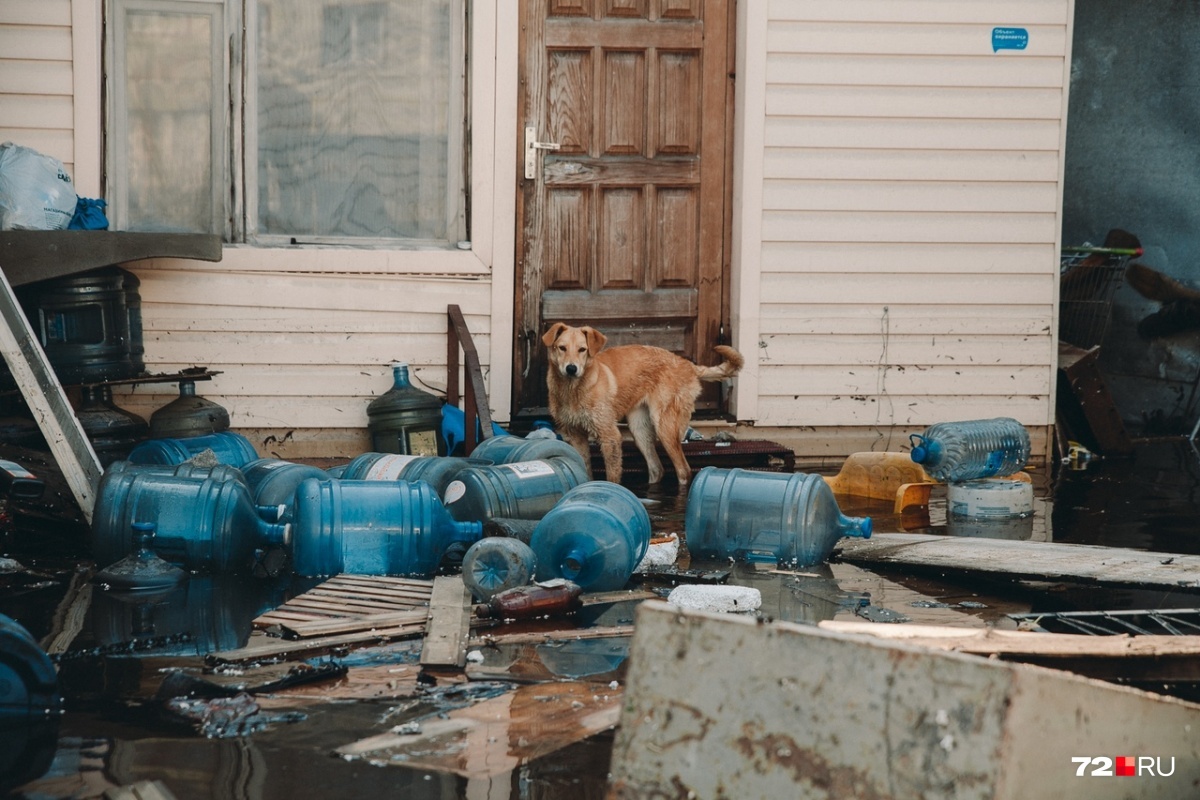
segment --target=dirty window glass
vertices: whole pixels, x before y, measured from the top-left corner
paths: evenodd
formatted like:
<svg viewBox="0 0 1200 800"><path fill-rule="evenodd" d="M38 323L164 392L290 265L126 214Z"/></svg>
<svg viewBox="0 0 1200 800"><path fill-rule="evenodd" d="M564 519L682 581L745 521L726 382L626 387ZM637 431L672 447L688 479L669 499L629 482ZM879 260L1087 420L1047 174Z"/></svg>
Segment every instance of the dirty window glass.
<svg viewBox="0 0 1200 800"><path fill-rule="evenodd" d="M282 236L299 241L351 237L456 241L461 202L463 77L461 0L333 0L299 3L294 0L257 0L253 92L255 138L253 179L258 183L247 199L253 205L248 234L260 237Z"/></svg>
<svg viewBox="0 0 1200 800"><path fill-rule="evenodd" d="M225 146L217 100L224 92L220 56L223 8L220 3L168 3L125 0L116 4L111 33L117 54L113 70L114 125L111 132L109 176L111 213L126 230L193 232L220 232L223 227L223 213L217 186L221 174L220 153Z"/></svg>

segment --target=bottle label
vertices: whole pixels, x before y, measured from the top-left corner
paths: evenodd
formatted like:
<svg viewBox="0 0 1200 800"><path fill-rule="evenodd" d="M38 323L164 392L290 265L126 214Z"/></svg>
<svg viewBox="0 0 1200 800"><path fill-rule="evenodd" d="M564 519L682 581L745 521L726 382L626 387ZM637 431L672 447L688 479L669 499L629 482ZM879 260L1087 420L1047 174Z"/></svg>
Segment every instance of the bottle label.
<svg viewBox="0 0 1200 800"><path fill-rule="evenodd" d="M550 464L542 461L531 461L527 462L518 462L507 464L499 465L514 472L517 477L522 479L553 475L554 471Z"/></svg>
<svg viewBox="0 0 1200 800"><path fill-rule="evenodd" d="M372 465L364 475L364 480L380 481L397 480L405 467L412 461L422 457L414 455L388 455L381 458Z"/></svg>
<svg viewBox="0 0 1200 800"><path fill-rule="evenodd" d="M466 492L465 484L459 480L455 480L448 485L444 492L443 501L443 505L450 505L463 497Z"/></svg>

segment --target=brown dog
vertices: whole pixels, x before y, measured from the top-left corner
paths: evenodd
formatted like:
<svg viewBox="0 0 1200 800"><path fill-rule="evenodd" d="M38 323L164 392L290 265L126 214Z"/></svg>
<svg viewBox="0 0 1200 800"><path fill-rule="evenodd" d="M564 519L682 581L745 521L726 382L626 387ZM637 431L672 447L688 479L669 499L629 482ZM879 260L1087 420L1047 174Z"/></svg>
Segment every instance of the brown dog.
<svg viewBox="0 0 1200 800"><path fill-rule="evenodd" d="M713 349L726 360L716 367L700 367L662 348L642 345L626 345L603 350L607 337L591 327L574 328L559 321L542 337L550 358L547 380L551 413L563 439L579 450L590 470L589 439L599 440L608 481L620 483L622 472L622 448L618 420L626 417L633 439L647 461L649 483L658 483L664 470L655 448L656 434L670 458L681 486L688 483L691 472L681 445L700 391L700 381L719 381L736 375L745 362L740 353L728 346L718 346Z"/></svg>

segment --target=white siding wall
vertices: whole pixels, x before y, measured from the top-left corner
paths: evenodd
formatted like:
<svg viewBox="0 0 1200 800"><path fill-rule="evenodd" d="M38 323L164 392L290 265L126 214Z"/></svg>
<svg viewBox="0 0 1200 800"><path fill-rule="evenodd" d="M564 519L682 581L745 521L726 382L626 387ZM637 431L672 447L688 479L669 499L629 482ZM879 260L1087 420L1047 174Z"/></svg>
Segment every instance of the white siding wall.
<svg viewBox="0 0 1200 800"><path fill-rule="evenodd" d="M68 0L4 0L0 5L0 142L9 141L36 149L63 161L70 171L73 167L74 155L72 1Z"/></svg>
<svg viewBox="0 0 1200 800"><path fill-rule="evenodd" d="M230 270L227 264L207 266L163 260L129 265L141 280L147 371L168 374L197 364L222 373L197 385L197 393L228 408L234 428L250 434L260 452L304 456L356 455L366 449L367 403L392 387L391 362L408 361L415 386L442 394L446 388L447 304L459 304L483 360L490 350L489 321L491 282L486 276L386 275L366 272L342 274ZM177 395L176 384L143 384L118 396L119 405L146 417Z"/></svg>
<svg viewBox="0 0 1200 800"><path fill-rule="evenodd" d="M851 450L890 431L919 429L939 420L1005 415L1036 428L1052 424L1062 152L1071 0L772 0L741 15L748 46L738 73L763 73L740 106L739 159L749 182L735 211L741 292L736 299L742 348L759 356L738 399L738 416L762 426L810 426L839 431L841 444ZM1027 28L1028 49L992 53L990 32L997 26ZM858 441L845 430L865 426Z"/></svg>

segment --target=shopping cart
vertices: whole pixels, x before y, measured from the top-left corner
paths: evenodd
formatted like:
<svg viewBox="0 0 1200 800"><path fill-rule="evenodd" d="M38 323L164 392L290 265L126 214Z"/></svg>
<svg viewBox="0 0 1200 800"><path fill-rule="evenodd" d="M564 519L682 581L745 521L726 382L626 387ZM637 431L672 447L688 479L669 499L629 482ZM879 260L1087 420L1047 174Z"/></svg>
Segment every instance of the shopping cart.
<svg viewBox="0 0 1200 800"><path fill-rule="evenodd" d="M1141 247L1133 249L1080 246L1062 248L1060 267L1059 340L1087 350L1102 343L1109 324L1113 296L1124 280L1124 273L1130 258L1141 255L1143 251Z"/></svg>

